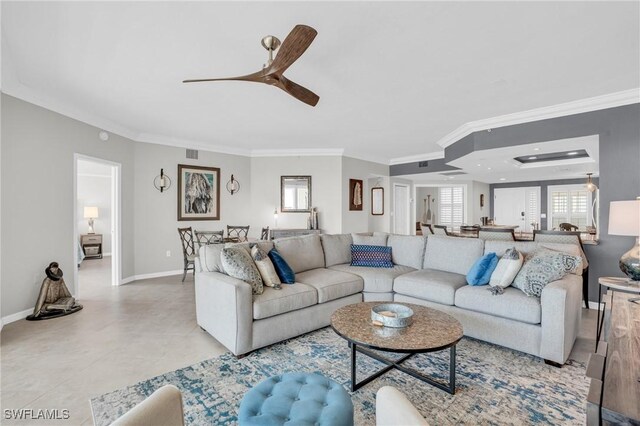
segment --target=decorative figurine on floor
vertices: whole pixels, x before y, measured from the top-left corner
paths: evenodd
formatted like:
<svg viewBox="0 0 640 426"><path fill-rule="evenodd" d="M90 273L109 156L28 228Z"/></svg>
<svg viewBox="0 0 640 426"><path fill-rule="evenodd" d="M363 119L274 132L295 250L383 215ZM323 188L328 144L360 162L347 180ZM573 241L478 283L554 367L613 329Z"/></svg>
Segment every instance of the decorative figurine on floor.
<svg viewBox="0 0 640 426"><path fill-rule="evenodd" d="M63 278L63 272L59 267L58 262L53 262L45 269L46 277L43 281L37 301L32 315L27 316L26 320L41 320L54 318L74 313L82 309L82 305L78 304L67 288Z"/></svg>

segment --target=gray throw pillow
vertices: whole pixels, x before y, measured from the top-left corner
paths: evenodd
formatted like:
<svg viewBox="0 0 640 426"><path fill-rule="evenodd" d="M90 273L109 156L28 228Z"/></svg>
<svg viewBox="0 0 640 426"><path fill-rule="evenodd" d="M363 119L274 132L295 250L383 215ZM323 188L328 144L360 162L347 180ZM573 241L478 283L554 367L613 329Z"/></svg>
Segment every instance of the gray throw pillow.
<svg viewBox="0 0 640 426"><path fill-rule="evenodd" d="M540 297L544 287L551 282L561 279L566 275L576 270L582 264L582 259L579 257L543 248L527 255L523 266L513 282L512 286L521 290L529 296Z"/></svg>
<svg viewBox="0 0 640 426"><path fill-rule="evenodd" d="M244 247L230 247L222 249L221 258L225 272L230 276L245 281L251 285L253 294L263 294L263 281L259 272L251 256Z"/></svg>

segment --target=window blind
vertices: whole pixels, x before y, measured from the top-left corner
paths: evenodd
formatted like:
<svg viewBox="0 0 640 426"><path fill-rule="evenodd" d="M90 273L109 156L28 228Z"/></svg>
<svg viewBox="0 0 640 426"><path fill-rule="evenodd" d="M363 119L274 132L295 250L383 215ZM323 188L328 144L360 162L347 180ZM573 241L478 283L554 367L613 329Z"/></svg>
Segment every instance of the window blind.
<svg viewBox="0 0 640 426"><path fill-rule="evenodd" d="M464 215L464 192L463 187L441 187L439 190L440 203L439 201L439 212L440 216L438 220L440 224L450 226L458 226L463 223Z"/></svg>

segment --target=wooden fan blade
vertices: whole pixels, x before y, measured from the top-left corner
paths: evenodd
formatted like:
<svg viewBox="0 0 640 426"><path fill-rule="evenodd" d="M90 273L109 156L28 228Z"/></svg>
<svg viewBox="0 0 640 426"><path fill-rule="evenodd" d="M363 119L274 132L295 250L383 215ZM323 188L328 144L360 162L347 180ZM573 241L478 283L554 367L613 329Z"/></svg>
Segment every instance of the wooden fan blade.
<svg viewBox="0 0 640 426"><path fill-rule="evenodd" d="M304 25L296 25L282 43L274 60L268 70L269 73L274 73L281 74L297 60L307 49L313 41L317 34L317 31L311 27Z"/></svg>
<svg viewBox="0 0 640 426"><path fill-rule="evenodd" d="M280 76L279 80L279 84L276 84L277 86L292 96L301 101L311 106L316 106L319 100L319 96L302 86L294 82L287 79L283 76Z"/></svg>
<svg viewBox="0 0 640 426"><path fill-rule="evenodd" d="M262 71L242 76L226 78L199 79L195 79L183 80L183 83L206 82L219 81L242 81L259 82L264 83L266 75L264 70L260 70Z"/></svg>

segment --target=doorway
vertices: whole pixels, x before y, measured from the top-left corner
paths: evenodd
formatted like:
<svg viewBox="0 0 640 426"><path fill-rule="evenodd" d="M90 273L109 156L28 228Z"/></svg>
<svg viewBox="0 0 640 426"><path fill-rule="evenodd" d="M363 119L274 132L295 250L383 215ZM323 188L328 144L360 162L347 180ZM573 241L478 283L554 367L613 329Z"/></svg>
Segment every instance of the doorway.
<svg viewBox="0 0 640 426"><path fill-rule="evenodd" d="M518 187L514 188L496 188L494 191L494 217L495 223L501 225L518 226L515 232L533 232L534 227L539 228L541 211L540 198L540 187Z"/></svg>
<svg viewBox="0 0 640 426"><path fill-rule="evenodd" d="M411 234L410 219L409 196L409 185L394 183L393 187L394 203L393 233L398 234L407 235Z"/></svg>
<svg viewBox="0 0 640 426"><path fill-rule="evenodd" d="M74 275L78 297L84 296L120 284L121 275L120 260L120 164L97 158L75 154L74 163L75 167L74 180L74 251L76 258Z"/></svg>

